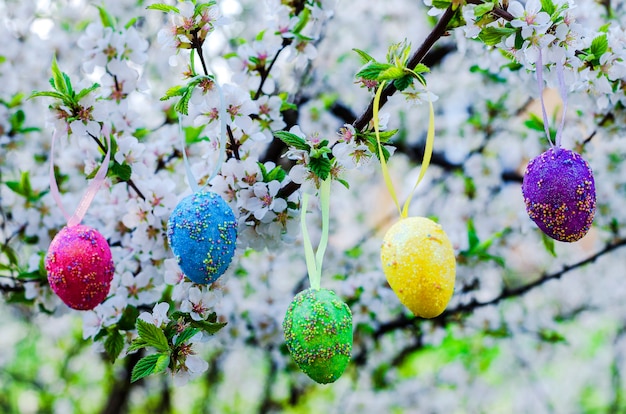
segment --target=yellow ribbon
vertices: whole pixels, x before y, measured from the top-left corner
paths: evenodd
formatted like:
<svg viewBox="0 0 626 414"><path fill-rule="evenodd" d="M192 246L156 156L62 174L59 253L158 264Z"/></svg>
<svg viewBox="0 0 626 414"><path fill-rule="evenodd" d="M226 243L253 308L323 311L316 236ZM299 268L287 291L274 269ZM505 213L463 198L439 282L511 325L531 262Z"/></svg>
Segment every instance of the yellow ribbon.
<svg viewBox="0 0 626 414"><path fill-rule="evenodd" d="M426 90L429 106L429 123L427 133L426 144L420 172L418 178L402 208L400 206L397 195L390 176L380 140L379 121L379 115L380 97L386 83L384 80L377 90L374 98L373 115L373 121L375 133L378 145L378 149L382 172L387 188L397 208L402 219L408 217L408 211L412 197L417 187L424 177L430 163L434 144L435 130L435 121L434 108L431 100ZM426 88L426 85L422 78L412 71L411 72Z"/></svg>

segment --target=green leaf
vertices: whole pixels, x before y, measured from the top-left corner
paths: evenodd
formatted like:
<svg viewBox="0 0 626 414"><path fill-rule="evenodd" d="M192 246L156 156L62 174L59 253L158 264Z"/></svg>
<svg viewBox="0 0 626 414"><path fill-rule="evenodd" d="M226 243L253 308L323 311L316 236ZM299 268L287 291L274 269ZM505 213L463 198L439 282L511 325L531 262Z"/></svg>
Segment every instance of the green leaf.
<svg viewBox="0 0 626 414"><path fill-rule="evenodd" d="M507 37L516 32L516 29L513 28L488 26L481 30L480 34L478 35L479 39L487 45L492 46L500 43L503 37Z"/></svg>
<svg viewBox="0 0 626 414"><path fill-rule="evenodd" d="M352 258L356 259L363 255L363 250L361 246L357 245L357 246L347 250L344 252L346 256Z"/></svg>
<svg viewBox="0 0 626 414"><path fill-rule="evenodd" d="M355 76L358 78L373 80L379 80L379 77L382 72L391 69L399 70L402 71L402 75L404 75L403 71L395 66L387 63L381 63L373 61L367 65L360 70Z"/></svg>
<svg viewBox="0 0 626 414"><path fill-rule="evenodd" d="M346 180L338 178L337 177L337 181L342 184L345 188L349 190L350 189L350 185L349 184Z"/></svg>
<svg viewBox="0 0 626 414"><path fill-rule="evenodd" d="M146 128L137 128L132 134L133 136L139 140L143 139L144 138L150 134L150 129Z"/></svg>
<svg viewBox="0 0 626 414"><path fill-rule="evenodd" d="M599 59L608 49L608 40L606 34L603 34L593 39L590 47L590 51L592 55Z"/></svg>
<svg viewBox="0 0 626 414"><path fill-rule="evenodd" d="M10 264L16 267L19 263L17 254L13 248L12 248L7 244L6 243L2 243L1 245L0 243L0 250L7 258Z"/></svg>
<svg viewBox="0 0 626 414"><path fill-rule="evenodd" d="M556 10L556 6L554 4L552 0L541 0L542 9L549 15L552 16Z"/></svg>
<svg viewBox="0 0 626 414"><path fill-rule="evenodd" d="M399 79L405 76L406 76L406 72L401 68L394 66L390 67L380 71L377 80L382 81L392 80Z"/></svg>
<svg viewBox="0 0 626 414"><path fill-rule="evenodd" d="M555 243L554 239L553 239L545 234L545 233L541 232L542 236L542 240L543 244L546 249L553 257L557 257L557 255L555 249Z"/></svg>
<svg viewBox="0 0 626 414"><path fill-rule="evenodd" d="M420 73L428 73L430 72L430 68L429 67L421 63L417 65L416 66L413 70L413 72Z"/></svg>
<svg viewBox="0 0 626 414"><path fill-rule="evenodd" d="M138 21L138 19L137 17L133 17L124 25L124 29L128 30L131 27Z"/></svg>
<svg viewBox="0 0 626 414"><path fill-rule="evenodd" d="M117 329L113 329L109 334L104 344L105 350L110 359L113 363L117 359L123 348L124 344L124 339L120 333Z"/></svg>
<svg viewBox="0 0 626 414"><path fill-rule="evenodd" d="M378 142L374 134L368 134L364 136L367 140L368 148L376 157L380 159L380 154ZM382 152L384 157L387 162L391 154L383 144L382 147ZM385 143L384 142L381 136L381 144Z"/></svg>
<svg viewBox="0 0 626 414"><path fill-rule="evenodd" d="M76 100L79 101L84 97L93 91L100 87L101 86L97 83L94 83L91 87L82 89L76 96Z"/></svg>
<svg viewBox="0 0 626 414"><path fill-rule="evenodd" d="M289 110L294 110L294 111L298 109L298 107L296 104L286 101L284 101L281 103L280 112L283 112Z"/></svg>
<svg viewBox="0 0 626 414"><path fill-rule="evenodd" d="M165 4L160 3L157 3L150 5L146 8L149 10L156 10L164 12L169 13L169 12L179 14L180 10L177 8L173 6Z"/></svg>
<svg viewBox="0 0 626 414"><path fill-rule="evenodd" d="M192 96L192 94L193 88L189 87L184 89L184 93L182 95L180 99L174 107L176 111L182 114L187 115L188 115L188 112L189 102Z"/></svg>
<svg viewBox="0 0 626 414"><path fill-rule="evenodd" d="M440 9L446 9L453 3L449 0L433 0L432 5L434 7Z"/></svg>
<svg viewBox="0 0 626 414"><path fill-rule="evenodd" d="M464 178L464 191L468 198L470 199L474 199L476 195L476 185L472 177L466 176Z"/></svg>
<svg viewBox="0 0 626 414"><path fill-rule="evenodd" d="M482 4L478 4L474 9L474 14L476 18L478 18L493 10L494 6L494 3L484 3Z"/></svg>
<svg viewBox="0 0 626 414"><path fill-rule="evenodd" d="M66 99L64 95L58 92L52 91L35 91L30 95L28 99L34 98L37 97L51 97L57 99L62 100Z"/></svg>
<svg viewBox="0 0 626 414"><path fill-rule="evenodd" d="M201 125L197 127L191 126L184 127L185 141L188 144L190 144L202 141L201 135L205 127L205 125Z"/></svg>
<svg viewBox="0 0 626 414"><path fill-rule="evenodd" d="M19 131L24 123L25 119L25 115L23 110L20 109L13 113L9 119L9 121L11 125L11 130L14 131Z"/></svg>
<svg viewBox="0 0 626 414"><path fill-rule="evenodd" d="M125 163L121 164L116 161L114 161L112 166L109 169L107 175L118 182L128 182L131 178L132 173L132 169L129 165Z"/></svg>
<svg viewBox="0 0 626 414"><path fill-rule="evenodd" d="M479 245L480 241L477 235L474 223L472 218L470 218L467 223L467 233L469 250L471 251L475 250L478 245Z"/></svg>
<svg viewBox="0 0 626 414"><path fill-rule="evenodd" d="M474 65L470 67L470 72L473 73L477 73L481 74L491 81L497 83L506 83L507 81L506 79L500 76L496 73L491 73L488 69L484 69L477 65Z"/></svg>
<svg viewBox="0 0 626 414"><path fill-rule="evenodd" d="M329 159L325 157L311 158L308 166L309 170L322 180L326 180L330 173L332 165Z"/></svg>
<svg viewBox="0 0 626 414"><path fill-rule="evenodd" d="M292 147L299 150L308 151L311 149L304 139L292 133L285 131L275 131L273 136L275 136L285 143L288 147Z"/></svg>
<svg viewBox="0 0 626 414"><path fill-rule="evenodd" d="M310 18L310 13L311 15L310 9L305 7L300 13L298 22L297 22L292 31L293 33L297 34L301 32L304 28L308 22Z"/></svg>
<svg viewBox="0 0 626 414"><path fill-rule="evenodd" d="M530 119L526 120L524 124L527 128L541 132L545 131L544 130L544 127L543 120L533 113L529 113L529 115Z"/></svg>
<svg viewBox="0 0 626 414"><path fill-rule="evenodd" d="M140 338L135 338L131 343L128 349L127 350L127 354L140 349L147 347L148 345L146 341Z"/></svg>
<svg viewBox="0 0 626 414"><path fill-rule="evenodd" d="M11 98L6 104L6 106L10 109L18 106L22 104L23 99L25 95L23 92L19 92L15 94L11 97Z"/></svg>
<svg viewBox="0 0 626 414"><path fill-rule="evenodd" d="M67 93L65 82L63 75L58 66L56 58L54 54L51 67L52 74L51 83L55 90L56 90L65 96Z"/></svg>
<svg viewBox="0 0 626 414"><path fill-rule="evenodd" d="M565 337L563 335L556 331L545 328L546 329L541 329L538 333L539 338L543 341L551 343L566 343L567 341Z"/></svg>
<svg viewBox="0 0 626 414"><path fill-rule="evenodd" d="M160 356L159 357L156 362L155 366L152 372L154 374L164 372L167 368L170 362L170 358L169 354L156 354Z"/></svg>
<svg viewBox="0 0 626 414"><path fill-rule="evenodd" d="M117 324L118 329L128 331L135 329L137 317L139 316L139 310L134 306L128 305L124 310L120 319Z"/></svg>
<svg viewBox="0 0 626 414"><path fill-rule="evenodd" d="M389 141L399 130L398 129L394 129L392 130L384 131L380 131L379 134L380 141L384 143ZM375 139L375 134L373 134L373 135Z"/></svg>
<svg viewBox="0 0 626 414"><path fill-rule="evenodd" d="M102 23L103 26L106 27L115 28L116 22L114 17L113 17L108 13L104 7L100 6L95 6L98 8L100 19Z"/></svg>
<svg viewBox="0 0 626 414"><path fill-rule="evenodd" d="M29 172L26 171L21 173L20 182L14 181L8 181L4 183L14 192L30 200L32 193L32 188L30 184L29 176Z"/></svg>
<svg viewBox="0 0 626 414"><path fill-rule="evenodd" d="M363 64L366 64L370 62L375 61L375 59L371 56L365 52L359 49L355 48L351 49L358 54L361 59Z"/></svg>
<svg viewBox="0 0 626 414"><path fill-rule="evenodd" d="M158 350L164 352L169 351L170 348L166 337L163 331L159 328L148 322L146 322L140 319L137 319L137 330L140 338L144 340L148 346L152 346Z"/></svg>
<svg viewBox="0 0 626 414"><path fill-rule="evenodd" d="M75 95L73 88L71 84L71 81L69 77L66 73L62 73L63 79L65 83L66 95L66 97L73 99Z"/></svg>
<svg viewBox="0 0 626 414"><path fill-rule="evenodd" d="M404 76L394 80L394 85L398 91L402 91L409 87L413 82L415 78L411 75L406 75Z"/></svg>
<svg viewBox="0 0 626 414"><path fill-rule="evenodd" d="M163 359L163 355L169 359L169 355L159 354L152 354L154 355L149 355L139 360L133 368L131 376L131 382L134 382L151 374L156 371L157 365L161 368Z"/></svg>
<svg viewBox="0 0 626 414"><path fill-rule="evenodd" d="M185 93L186 86L175 85L177 86L170 87L166 92L164 96L159 99L162 101L167 100L173 97L177 96L181 96Z"/></svg>
<svg viewBox="0 0 626 414"><path fill-rule="evenodd" d="M176 339L174 345L178 346L184 343L200 332L200 329L191 327L189 327L184 330L180 334Z"/></svg>
<svg viewBox="0 0 626 414"><path fill-rule="evenodd" d="M545 134L544 124L542 118L533 113L529 113L529 119L524 122L524 125L530 129L535 130ZM554 140L556 136L556 130L553 128L549 128L550 136L551 139Z"/></svg>
<svg viewBox="0 0 626 414"><path fill-rule="evenodd" d="M191 326L199 329L212 335L216 333L224 327L228 323L221 323L205 321L196 321L192 319L188 322L190 322Z"/></svg>
<svg viewBox="0 0 626 414"><path fill-rule="evenodd" d="M276 167L271 170L272 171L267 172L264 178L265 183L266 182L270 182L276 180L280 182L282 182L286 176L286 171L280 166L276 166Z"/></svg>
<svg viewBox="0 0 626 414"><path fill-rule="evenodd" d="M216 0L212 0L203 2L192 1L195 5L194 13L194 17L197 16L201 15L206 9L208 9L216 4Z"/></svg>

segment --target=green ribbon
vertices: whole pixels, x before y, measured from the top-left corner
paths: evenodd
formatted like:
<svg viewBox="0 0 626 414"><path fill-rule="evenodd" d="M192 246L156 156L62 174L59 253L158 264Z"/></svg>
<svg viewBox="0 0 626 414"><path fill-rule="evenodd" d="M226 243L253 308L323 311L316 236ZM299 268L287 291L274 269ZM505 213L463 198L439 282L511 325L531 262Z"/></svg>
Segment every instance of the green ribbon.
<svg viewBox="0 0 626 414"><path fill-rule="evenodd" d="M321 182L319 192L320 203L322 218L322 235L316 252L314 252L306 223L306 218L309 194L305 192L302 197L301 216L301 224L305 254L305 259L311 288L320 290L321 284L321 279L323 259L328 244L329 232L330 191L331 183L331 178L329 177Z"/></svg>

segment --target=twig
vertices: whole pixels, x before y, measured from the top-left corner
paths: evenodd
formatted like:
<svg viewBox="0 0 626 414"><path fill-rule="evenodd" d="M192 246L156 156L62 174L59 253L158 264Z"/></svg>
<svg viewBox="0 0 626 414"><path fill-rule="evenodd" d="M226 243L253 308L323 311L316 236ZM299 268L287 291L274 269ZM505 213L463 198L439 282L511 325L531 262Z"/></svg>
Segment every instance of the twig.
<svg viewBox="0 0 626 414"><path fill-rule="evenodd" d="M432 47L440 38L446 34L448 24L452 19L456 12L451 5L444 13L438 22L422 44L411 57L407 65L408 68L413 69L421 62ZM374 105L373 97L367 108L356 120L353 124L354 128L358 131L362 131L372 118ZM390 97L397 91L396 87L392 83L383 90L380 99L379 108L382 108Z"/></svg>
<svg viewBox="0 0 626 414"><path fill-rule="evenodd" d="M146 200L146 198L136 185L130 177L126 182L136 193L142 200ZM104 145L97 137L92 134L88 132L88 134L97 144L102 151L106 153L107 149Z"/></svg>
<svg viewBox="0 0 626 414"><path fill-rule="evenodd" d="M504 289L499 295L492 299L484 302L480 302L475 299L466 304L460 305L455 308L447 310L438 317L430 320L443 326L447 325L450 321L456 319L463 314L468 314L476 309L491 305L494 305L506 299L521 296L551 280L560 278L565 274L571 271L593 262L604 255L620 248L626 245L626 238L622 238L608 244L601 250L585 259L570 265L566 265L560 270L553 273L544 274L535 281L519 287L510 289ZM381 325L379 329L375 332L374 336L378 337L395 330L409 326L420 320L418 317L407 317L402 314L399 318Z"/></svg>
<svg viewBox="0 0 626 414"><path fill-rule="evenodd" d="M257 100L261 95L263 86L268 78L270 73L280 54L288 45L292 43L292 39L283 39L282 47L278 50L269 64L263 71L264 72L260 73L261 77L260 83L256 92L254 96L253 100Z"/></svg>

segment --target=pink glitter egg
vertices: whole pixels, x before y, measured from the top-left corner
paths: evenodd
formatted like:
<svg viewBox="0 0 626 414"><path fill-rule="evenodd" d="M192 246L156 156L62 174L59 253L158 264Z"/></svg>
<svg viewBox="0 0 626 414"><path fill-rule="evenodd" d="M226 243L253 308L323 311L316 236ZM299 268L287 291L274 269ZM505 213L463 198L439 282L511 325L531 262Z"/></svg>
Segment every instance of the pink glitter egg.
<svg viewBox="0 0 626 414"><path fill-rule="evenodd" d="M114 264L109 246L105 238L97 230L81 224L70 227L65 227L55 236L50 245L45 260L45 267L48 273L48 281L51 288L63 302L71 308L78 310L91 310L104 301L108 294L114 273Z"/></svg>
<svg viewBox="0 0 626 414"><path fill-rule="evenodd" d="M562 148L551 148L530 161L525 172L522 185L522 190L528 215L545 234L559 241L568 242L574 242L585 236L590 229L593 221L596 207L596 197L595 184L592 171L589 165L578 153Z"/></svg>

